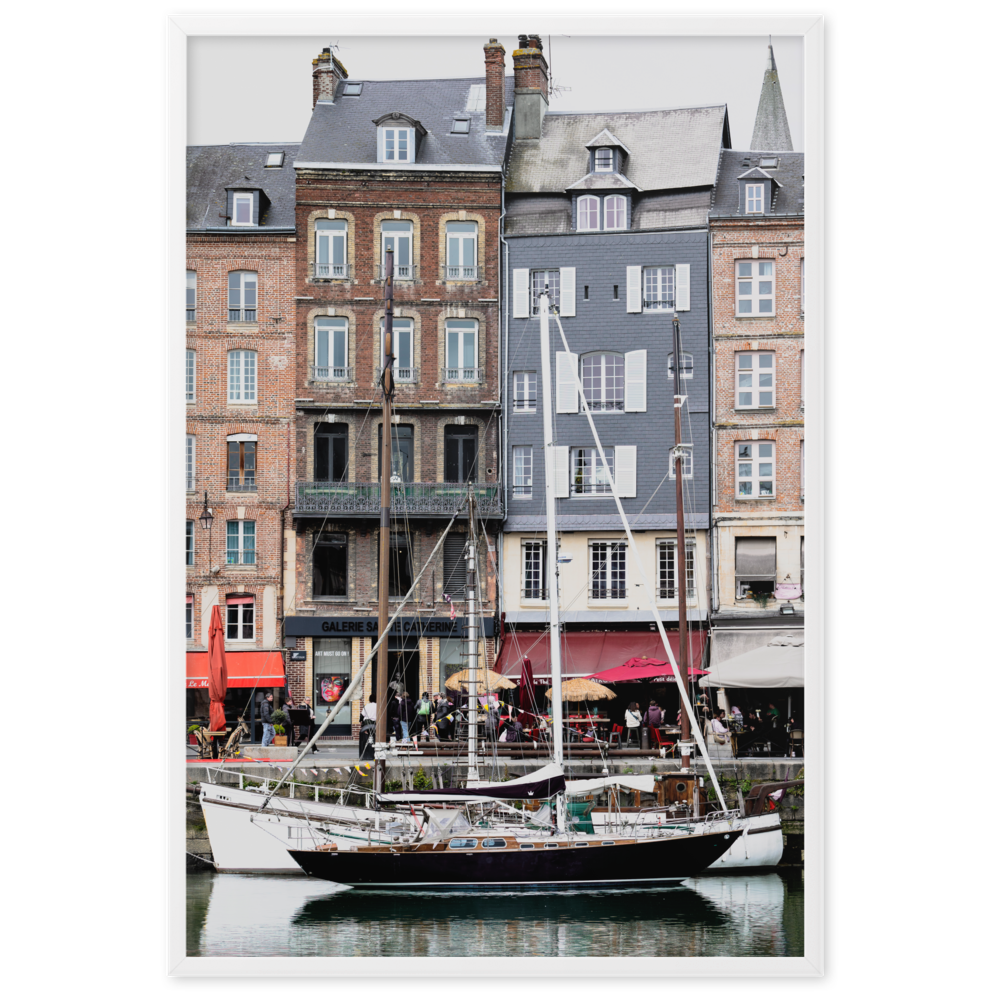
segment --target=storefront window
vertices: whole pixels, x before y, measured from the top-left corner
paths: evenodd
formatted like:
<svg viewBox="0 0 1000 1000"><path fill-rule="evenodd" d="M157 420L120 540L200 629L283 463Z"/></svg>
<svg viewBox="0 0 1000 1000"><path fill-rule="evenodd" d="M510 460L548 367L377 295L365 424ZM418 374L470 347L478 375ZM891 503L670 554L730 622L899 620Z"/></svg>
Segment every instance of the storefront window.
<svg viewBox="0 0 1000 1000"><path fill-rule="evenodd" d="M466 655L467 643L465 639L440 639L439 671L439 688L442 692L446 690L446 679L452 675L465 669L467 657Z"/></svg>
<svg viewBox="0 0 1000 1000"><path fill-rule="evenodd" d="M339 701L351 677L351 639L314 639L313 646L314 705L317 725L321 725L332 707ZM351 721L350 703L337 713L328 731L341 732L337 727L345 726L349 728Z"/></svg>

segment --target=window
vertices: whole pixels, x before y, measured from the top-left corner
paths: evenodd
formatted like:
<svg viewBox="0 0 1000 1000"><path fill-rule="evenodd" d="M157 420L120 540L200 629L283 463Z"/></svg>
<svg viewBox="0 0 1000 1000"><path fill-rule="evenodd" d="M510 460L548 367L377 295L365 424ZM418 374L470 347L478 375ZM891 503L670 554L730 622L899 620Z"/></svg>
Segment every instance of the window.
<svg viewBox="0 0 1000 1000"><path fill-rule="evenodd" d="M605 214L604 229L609 230L618 230L626 228L626 200L624 196L614 195L605 198L604 203Z"/></svg>
<svg viewBox="0 0 1000 1000"><path fill-rule="evenodd" d="M315 536L313 551L313 598L328 597L347 597L348 551L347 535L343 533L329 532L321 532Z"/></svg>
<svg viewBox="0 0 1000 1000"><path fill-rule="evenodd" d="M185 564L189 566L194 566L194 520L187 520L185 532Z"/></svg>
<svg viewBox="0 0 1000 1000"><path fill-rule="evenodd" d="M538 301L540 295L548 288L550 310L559 305L560 271L556 270L539 270L531 272L531 315L538 315L539 310Z"/></svg>
<svg viewBox="0 0 1000 1000"><path fill-rule="evenodd" d="M322 423L316 425L314 436L314 480L320 482L341 482L347 480L348 470L348 425L341 423Z"/></svg>
<svg viewBox="0 0 1000 1000"><path fill-rule="evenodd" d="M537 379L536 372L514 372L513 406L514 412L535 412L537 400Z"/></svg>
<svg viewBox="0 0 1000 1000"><path fill-rule="evenodd" d="M571 493L579 495L611 494L611 483L596 447L571 448L572 472ZM612 478L614 474L614 449L605 447L604 451Z"/></svg>
<svg viewBox="0 0 1000 1000"><path fill-rule="evenodd" d="M318 317L315 322L315 365L313 371L314 379L324 381L348 381L351 377L351 371L348 365L348 319L341 317Z"/></svg>
<svg viewBox="0 0 1000 1000"><path fill-rule="evenodd" d="M408 128L381 128L383 161L388 162L413 162L413 151L412 130Z"/></svg>
<svg viewBox="0 0 1000 1000"><path fill-rule="evenodd" d="M773 279L774 275L774 261L736 261L737 301L737 315L744 316L774 315Z"/></svg>
<svg viewBox="0 0 1000 1000"><path fill-rule="evenodd" d="M455 118L453 121L452 133L457 134L468 134L470 130L470 120L467 118Z"/></svg>
<svg viewBox="0 0 1000 1000"><path fill-rule="evenodd" d="M805 548L804 543L805 541L804 536L800 536L800 587L801 589L800 600L804 601L805 582Z"/></svg>
<svg viewBox="0 0 1000 1000"><path fill-rule="evenodd" d="M627 545L623 542L602 542L590 542L591 570L590 598L598 600L622 600L627 598L626 583L626 557Z"/></svg>
<svg viewBox="0 0 1000 1000"><path fill-rule="evenodd" d="M662 309L673 310L675 303L675 271L673 267L648 267L643 269L643 309Z"/></svg>
<svg viewBox="0 0 1000 1000"><path fill-rule="evenodd" d="M548 598L547 582L546 547L545 541L524 541L522 545L522 598L540 600Z"/></svg>
<svg viewBox="0 0 1000 1000"><path fill-rule="evenodd" d="M186 435L186 455L185 472L186 490L189 492L195 490L196 486L195 473L195 435Z"/></svg>
<svg viewBox="0 0 1000 1000"><path fill-rule="evenodd" d="M280 151L268 153L265 166L270 168L283 166L284 152Z"/></svg>
<svg viewBox="0 0 1000 1000"><path fill-rule="evenodd" d="M682 469L682 478L688 479L693 477L693 448L687 448L683 450ZM672 455L669 460L669 474L672 479L676 479L676 469L675 462Z"/></svg>
<svg viewBox="0 0 1000 1000"><path fill-rule="evenodd" d="M800 496L804 501L805 483L805 448L804 439L800 439Z"/></svg>
<svg viewBox="0 0 1000 1000"><path fill-rule="evenodd" d="M340 219L318 219L315 224L316 253L314 277L319 278L344 278L348 276L347 257L347 221Z"/></svg>
<svg viewBox="0 0 1000 1000"><path fill-rule="evenodd" d="M444 375L444 381L479 381L481 373L477 366L478 320L447 320L446 325L446 369Z"/></svg>
<svg viewBox="0 0 1000 1000"><path fill-rule="evenodd" d="M779 161L777 157L761 157L758 164L760 168L773 169L777 169Z"/></svg>
<svg viewBox="0 0 1000 1000"><path fill-rule="evenodd" d="M227 640L254 640L254 620L255 600L253 596L237 594L227 595L226 602Z"/></svg>
<svg viewBox="0 0 1000 1000"><path fill-rule="evenodd" d="M805 309L805 263L804 258L800 258L800 311L802 315L804 315Z"/></svg>
<svg viewBox="0 0 1000 1000"><path fill-rule="evenodd" d="M228 298L229 322L257 322L257 273L250 271L234 271L229 273Z"/></svg>
<svg viewBox="0 0 1000 1000"><path fill-rule="evenodd" d="M804 410L805 400L806 371L805 364L805 350L801 348L800 353L800 407Z"/></svg>
<svg viewBox="0 0 1000 1000"><path fill-rule="evenodd" d="M599 148L595 150L595 164L594 168L596 172L607 172L613 170L613 150L610 148Z"/></svg>
<svg viewBox="0 0 1000 1000"><path fill-rule="evenodd" d="M775 357L773 353L754 353L737 353L736 380L736 408L769 408L775 406L774 387L774 377Z"/></svg>
<svg viewBox="0 0 1000 1000"><path fill-rule="evenodd" d="M185 396L186 402L195 402L195 351L191 350L186 350L185 369Z"/></svg>
<svg viewBox="0 0 1000 1000"><path fill-rule="evenodd" d="M256 525L254 521L235 520L227 522L227 565L254 565L256 561L255 554L255 531Z"/></svg>
<svg viewBox="0 0 1000 1000"><path fill-rule="evenodd" d="M680 379L692 379L694 374L693 356L685 352L681 352L681 356ZM674 374L674 355L672 353L668 355L668 378L672 381Z"/></svg>
<svg viewBox="0 0 1000 1000"><path fill-rule="evenodd" d="M446 226L446 279L474 279L478 277L477 259L478 227L477 223L459 222L448 222Z"/></svg>
<svg viewBox="0 0 1000 1000"><path fill-rule="evenodd" d="M624 356L620 354L603 353L584 355L581 362L581 379L586 400L591 409L596 412L624 411L624 397L625 375Z"/></svg>
<svg viewBox="0 0 1000 1000"><path fill-rule="evenodd" d="M774 496L774 441L736 443L737 477L737 498L769 498Z"/></svg>
<svg viewBox="0 0 1000 1000"><path fill-rule="evenodd" d="M193 595L189 594L186 596L185 615L185 637L189 640L193 639Z"/></svg>
<svg viewBox="0 0 1000 1000"><path fill-rule="evenodd" d="M672 600L678 598L676 575L676 540L660 540L657 544L658 568L658 595L660 599ZM695 554L696 548L694 540L685 540L686 600L692 600L696 597L695 574Z"/></svg>
<svg viewBox="0 0 1000 1000"><path fill-rule="evenodd" d="M743 537L735 539L735 559L736 597L741 598L758 595L770 595L774 590L776 575L776 537Z"/></svg>
<svg viewBox="0 0 1000 1000"><path fill-rule="evenodd" d="M394 317L392 322L393 344L393 375L395 380L399 382L416 382L419 371L414 366L414 347L413 320ZM382 318L380 329L380 346L384 341L385 322Z"/></svg>
<svg viewBox="0 0 1000 1000"><path fill-rule="evenodd" d="M389 565L389 593L391 597L404 597L412 585L413 580L411 551L409 538L407 534L402 532L392 532L390 542Z"/></svg>
<svg viewBox="0 0 1000 1000"><path fill-rule="evenodd" d="M394 277L402 279L414 279L414 271L412 257L412 223L407 221L385 221L381 223L382 245L381 278L386 277L386 254L388 250L394 251Z"/></svg>
<svg viewBox="0 0 1000 1000"><path fill-rule="evenodd" d="M488 849L494 849L505 848L507 844L506 840L502 838L485 838L482 842L482 847Z"/></svg>
<svg viewBox="0 0 1000 1000"><path fill-rule="evenodd" d="M514 446L513 451L513 493L514 497L530 498L532 494L532 448L528 446Z"/></svg>
<svg viewBox="0 0 1000 1000"><path fill-rule="evenodd" d="M253 210L254 196L252 192L233 192L231 225L236 226L253 226Z"/></svg>
<svg viewBox="0 0 1000 1000"><path fill-rule="evenodd" d="M256 473L256 439L246 440L251 435L235 435L227 438L227 490L231 492L249 492L257 490Z"/></svg>
<svg viewBox="0 0 1000 1000"><path fill-rule="evenodd" d="M256 379L257 355L255 351L245 350L235 350L228 353L229 371L228 401L241 403L256 402Z"/></svg>
<svg viewBox="0 0 1000 1000"><path fill-rule="evenodd" d="M458 849L475 849L478 843L476 839L464 838L454 838L449 841L449 849L457 850Z"/></svg>
<svg viewBox="0 0 1000 1000"><path fill-rule="evenodd" d="M442 593L448 595L454 601L465 600L466 590L467 568L467 551L468 535L452 530L445 539L443 550L443 566ZM456 670L462 670L464 665L464 659L461 666L457 666Z"/></svg>
<svg viewBox="0 0 1000 1000"><path fill-rule="evenodd" d="M746 184L745 214L764 214L764 209L763 202L764 196L764 184Z"/></svg>
<svg viewBox="0 0 1000 1000"><path fill-rule="evenodd" d="M477 481L478 427L474 426L448 426L444 427L445 481L453 483L458 482L466 483Z"/></svg>
<svg viewBox="0 0 1000 1000"><path fill-rule="evenodd" d="M577 206L577 229L581 231L594 230L600 230L600 200L593 196L583 196L578 199Z"/></svg>
<svg viewBox="0 0 1000 1000"><path fill-rule="evenodd" d="M363 83L345 83L342 92L342 96L360 96L362 91Z"/></svg>
<svg viewBox="0 0 1000 1000"><path fill-rule="evenodd" d="M390 479L394 482L412 482L414 473L414 448L413 425L399 425L393 424L391 428L392 467ZM378 432L378 475L381 480L382 468L382 428L380 424Z"/></svg>
<svg viewBox="0 0 1000 1000"><path fill-rule="evenodd" d="M193 270L187 270L186 275L186 322L195 322L196 318L197 292L197 272Z"/></svg>

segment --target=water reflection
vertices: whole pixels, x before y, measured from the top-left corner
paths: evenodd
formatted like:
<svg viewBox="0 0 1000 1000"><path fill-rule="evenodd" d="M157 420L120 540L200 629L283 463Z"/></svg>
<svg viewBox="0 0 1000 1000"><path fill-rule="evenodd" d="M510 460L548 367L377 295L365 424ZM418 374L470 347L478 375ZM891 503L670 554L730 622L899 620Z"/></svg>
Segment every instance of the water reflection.
<svg viewBox="0 0 1000 1000"><path fill-rule="evenodd" d="M193 875L188 876L188 954L207 956L574 956L578 955L621 956L776 955L802 954L801 878L771 874L697 877L677 887L617 892L494 893L363 893L338 889L322 881L293 876Z"/></svg>

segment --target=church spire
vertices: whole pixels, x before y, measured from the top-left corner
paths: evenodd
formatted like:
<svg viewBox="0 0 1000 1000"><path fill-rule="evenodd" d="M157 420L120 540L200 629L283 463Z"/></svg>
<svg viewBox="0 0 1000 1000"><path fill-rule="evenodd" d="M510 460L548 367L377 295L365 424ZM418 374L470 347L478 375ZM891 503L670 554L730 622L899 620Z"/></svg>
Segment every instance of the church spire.
<svg viewBox="0 0 1000 1000"><path fill-rule="evenodd" d="M769 35L768 56L750 148L754 151L791 151L793 147L770 37Z"/></svg>

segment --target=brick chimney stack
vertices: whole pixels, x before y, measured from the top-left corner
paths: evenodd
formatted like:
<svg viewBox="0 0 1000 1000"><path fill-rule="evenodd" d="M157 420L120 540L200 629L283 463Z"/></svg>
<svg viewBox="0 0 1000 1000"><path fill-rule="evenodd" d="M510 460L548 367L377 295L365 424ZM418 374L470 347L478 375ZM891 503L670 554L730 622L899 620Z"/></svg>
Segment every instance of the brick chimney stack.
<svg viewBox="0 0 1000 1000"><path fill-rule="evenodd" d="M484 46L485 58L486 92L486 129L500 131L503 127L505 108L505 49L494 37Z"/></svg>
<svg viewBox="0 0 1000 1000"><path fill-rule="evenodd" d="M515 85L515 102L514 113L516 138L540 138L542 122L548 107L548 67L543 53L540 35L518 35L518 47L513 54Z"/></svg>
<svg viewBox="0 0 1000 1000"><path fill-rule="evenodd" d="M346 69L327 47L323 49L320 55L312 61L313 69L313 108L320 101L332 101L336 90L337 82L347 78L348 74Z"/></svg>

